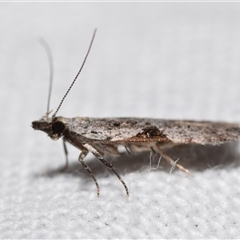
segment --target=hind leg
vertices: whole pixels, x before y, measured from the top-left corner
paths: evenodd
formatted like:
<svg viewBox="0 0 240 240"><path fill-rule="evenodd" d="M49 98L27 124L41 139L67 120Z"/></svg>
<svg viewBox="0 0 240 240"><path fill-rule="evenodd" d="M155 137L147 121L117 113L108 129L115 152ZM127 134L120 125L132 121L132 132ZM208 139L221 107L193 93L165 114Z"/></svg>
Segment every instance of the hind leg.
<svg viewBox="0 0 240 240"><path fill-rule="evenodd" d="M170 157L163 152L160 147L159 145L158 147L157 143L154 149L154 150L162 156L172 167L172 170L175 166L186 173L192 177L194 176L189 170L185 168L181 165L176 162L178 161L175 161Z"/></svg>

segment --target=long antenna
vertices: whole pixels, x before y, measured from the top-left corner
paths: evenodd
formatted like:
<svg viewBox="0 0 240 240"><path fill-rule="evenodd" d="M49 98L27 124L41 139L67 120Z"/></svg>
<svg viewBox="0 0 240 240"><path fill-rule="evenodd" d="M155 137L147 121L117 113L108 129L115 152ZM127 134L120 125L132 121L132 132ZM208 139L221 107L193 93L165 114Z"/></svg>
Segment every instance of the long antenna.
<svg viewBox="0 0 240 240"><path fill-rule="evenodd" d="M46 41L42 38L40 38L38 39L40 43L44 48L46 51L48 58L49 65L50 67L49 84L48 98L47 105L47 112L45 113L49 113L50 107L50 102L52 89L53 77L54 70L53 61L52 53L50 48Z"/></svg>
<svg viewBox="0 0 240 240"><path fill-rule="evenodd" d="M95 36L97 29L95 29L93 35L88 49L87 54L86 54L82 64L77 74L71 84L67 91L63 97L57 109L53 115L52 114L52 118L54 118L59 110L62 104L69 92L73 86L82 70L85 63L90 52Z"/></svg>

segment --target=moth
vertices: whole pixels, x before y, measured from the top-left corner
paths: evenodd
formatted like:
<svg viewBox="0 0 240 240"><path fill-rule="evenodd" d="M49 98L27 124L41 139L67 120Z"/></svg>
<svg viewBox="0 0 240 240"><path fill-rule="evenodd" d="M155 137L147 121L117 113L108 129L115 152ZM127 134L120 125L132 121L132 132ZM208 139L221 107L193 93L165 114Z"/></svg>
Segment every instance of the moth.
<svg viewBox="0 0 240 240"><path fill-rule="evenodd" d="M92 153L101 162L117 176L125 189L127 196L130 194L127 186L112 164L106 160L106 156L121 156L119 148L123 146L128 153L134 153L146 151L157 154L164 158L170 165L178 167L181 170L191 175L190 171L176 162L164 153L164 148L168 148L177 145L191 144L210 145L217 145L240 140L240 129L239 124L234 123L184 120L185 121L144 118L100 118L78 117L69 118L56 116L65 99L81 72L91 49L96 33L95 28L87 53L77 74L61 101L56 111L50 116L49 106L52 84L52 77L50 77L50 85L48 99L48 104L47 113L39 120L31 122L33 129L43 131L53 140L63 139L63 143L66 160L65 170L68 166L68 154L66 142L71 144L81 151L78 159L91 176L96 186L98 197L100 190L98 183L92 171L84 160L88 153ZM48 52L50 62L52 61L51 54Z"/></svg>

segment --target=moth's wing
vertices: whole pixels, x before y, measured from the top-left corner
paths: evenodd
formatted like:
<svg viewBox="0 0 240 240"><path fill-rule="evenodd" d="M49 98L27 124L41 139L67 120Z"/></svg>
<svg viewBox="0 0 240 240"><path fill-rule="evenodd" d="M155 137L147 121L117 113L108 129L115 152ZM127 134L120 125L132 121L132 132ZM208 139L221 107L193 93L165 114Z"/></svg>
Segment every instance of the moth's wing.
<svg viewBox="0 0 240 240"><path fill-rule="evenodd" d="M227 123L223 122L194 121L186 121L164 120L156 120L158 119L152 121L152 124L158 128L171 142L176 143L190 144L189 143L208 145L206 144L217 145L222 144L227 142L238 141L240 140L240 128L238 124Z"/></svg>
<svg viewBox="0 0 240 240"><path fill-rule="evenodd" d="M140 133L142 133L143 129L152 124L145 119L135 118L86 118L74 117L76 118L68 119L64 118L64 122L69 130L70 134L76 134L84 138L92 140L110 141L121 141L129 139L135 136Z"/></svg>
<svg viewBox="0 0 240 240"><path fill-rule="evenodd" d="M69 127L70 131L83 137L95 141L124 142L156 142L169 143L167 142L189 144L189 143L218 145L227 142L236 141L240 141L240 128L238 124L219 122L195 121L181 121L157 119L127 118L72 118L71 126Z"/></svg>

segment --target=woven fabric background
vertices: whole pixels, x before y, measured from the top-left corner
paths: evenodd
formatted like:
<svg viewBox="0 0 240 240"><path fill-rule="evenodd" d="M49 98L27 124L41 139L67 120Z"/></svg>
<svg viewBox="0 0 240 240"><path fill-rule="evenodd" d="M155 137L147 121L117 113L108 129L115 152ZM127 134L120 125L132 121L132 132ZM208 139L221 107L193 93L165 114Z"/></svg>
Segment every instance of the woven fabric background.
<svg viewBox="0 0 240 240"><path fill-rule="evenodd" d="M79 151L68 144L70 167L65 173L59 173L58 169L64 164L64 155L61 141L53 142L45 133L33 131L30 123L46 113L49 67L45 51L38 41L39 37L45 39L51 47L54 58L54 83L50 108L55 110L79 68L88 47L94 28L98 30L92 50L82 73L58 114L67 117L79 116L100 117L145 117L175 119L216 120L240 122L240 3L235 3L0 3L0 113L0 238L89 238L93 239L110 238L192 238L240 238L240 184L239 147L235 144L230 144L219 147L209 147L189 146L169 150L168 154L192 171L194 179L177 169L169 174L170 168L162 159L159 169L149 171L149 153L133 156L124 155L117 159L110 159L130 189L130 198L126 196L120 181L90 154L86 160L92 169L100 185L101 195L97 199L95 186L91 178L77 160ZM157 165L159 157L155 156L152 160L152 168Z"/></svg>

